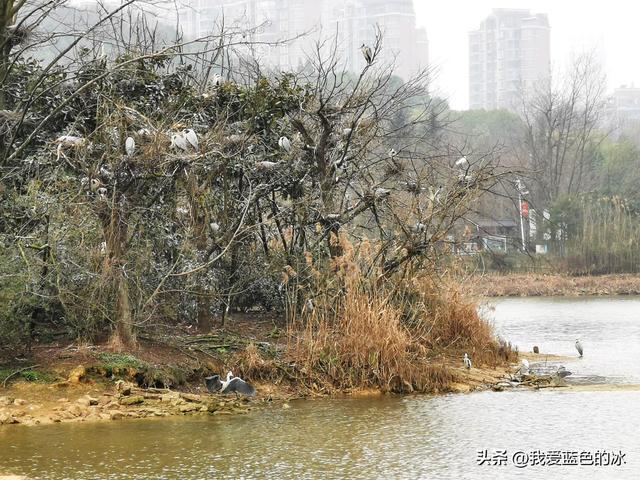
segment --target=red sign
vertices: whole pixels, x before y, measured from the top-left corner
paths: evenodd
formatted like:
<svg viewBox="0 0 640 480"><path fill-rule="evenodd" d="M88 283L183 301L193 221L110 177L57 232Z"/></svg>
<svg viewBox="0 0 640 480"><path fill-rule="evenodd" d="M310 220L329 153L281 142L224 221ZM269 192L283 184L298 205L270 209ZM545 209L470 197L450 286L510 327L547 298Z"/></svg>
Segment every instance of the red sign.
<svg viewBox="0 0 640 480"><path fill-rule="evenodd" d="M528 218L529 214L529 205L527 201L522 201L521 208L521 213L523 218Z"/></svg>

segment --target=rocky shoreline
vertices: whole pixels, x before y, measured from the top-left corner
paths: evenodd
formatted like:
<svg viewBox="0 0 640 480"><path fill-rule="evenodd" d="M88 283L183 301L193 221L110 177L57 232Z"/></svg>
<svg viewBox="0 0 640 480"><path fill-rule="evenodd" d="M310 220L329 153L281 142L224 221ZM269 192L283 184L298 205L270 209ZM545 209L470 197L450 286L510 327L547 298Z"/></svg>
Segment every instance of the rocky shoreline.
<svg viewBox="0 0 640 480"><path fill-rule="evenodd" d="M49 384L37 384L29 382L17 382L9 389L0 392L0 425L17 425L32 426L71 422L88 422L191 415L228 415L245 414L255 409L267 407L289 408L288 400L306 397L274 384L257 384L258 396L247 397L206 393L193 393L161 388L142 388L130 382L119 381L106 383L87 381L83 376L84 367L76 367L66 381ZM458 379L445 393L461 393L492 389L494 385L506 378L511 370L505 367L495 368L475 368L469 371L461 367L452 367ZM357 396L362 395L359 390L342 394ZM367 391L367 395L384 395L379 391Z"/></svg>
<svg viewBox="0 0 640 480"><path fill-rule="evenodd" d="M84 422L154 417L163 417L177 415L187 415L199 413L218 414L244 414L260 403L246 398L222 397L209 394L193 394L163 389L143 389L129 385L125 385L115 392L104 392L98 395L86 393L74 399L64 396L56 399L54 394L51 398L30 399L8 396L0 396L0 425L14 424L31 425L43 425L64 422Z"/></svg>

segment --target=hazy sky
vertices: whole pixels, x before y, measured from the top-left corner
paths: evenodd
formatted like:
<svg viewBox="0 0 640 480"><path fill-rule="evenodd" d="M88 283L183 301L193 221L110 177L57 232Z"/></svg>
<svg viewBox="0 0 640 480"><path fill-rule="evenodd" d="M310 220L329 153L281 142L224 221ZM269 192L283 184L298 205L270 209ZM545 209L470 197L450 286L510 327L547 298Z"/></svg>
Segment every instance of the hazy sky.
<svg viewBox="0 0 640 480"><path fill-rule="evenodd" d="M606 71L609 89L634 82L640 87L640 3L636 0L531 0L527 1L515 0L414 0L419 25L426 27L428 36L431 61L438 69L435 85L437 92L449 98L453 107L461 109L468 107L468 45L467 32L478 28L479 24L490 12L492 8L528 8L534 13L548 13L551 30L551 46L552 66L554 70L561 69L572 53L597 48Z"/></svg>

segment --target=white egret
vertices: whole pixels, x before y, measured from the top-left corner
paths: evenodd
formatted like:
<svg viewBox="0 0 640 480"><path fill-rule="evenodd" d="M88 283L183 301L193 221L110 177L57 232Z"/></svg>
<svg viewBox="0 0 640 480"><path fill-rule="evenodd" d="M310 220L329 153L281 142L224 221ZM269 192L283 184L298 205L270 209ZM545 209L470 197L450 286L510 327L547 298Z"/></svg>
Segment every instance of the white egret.
<svg viewBox="0 0 640 480"><path fill-rule="evenodd" d="M217 73L216 72L213 76L213 78L212 82L215 87L219 87L222 83L222 76Z"/></svg>
<svg viewBox="0 0 640 480"><path fill-rule="evenodd" d="M469 167L469 163L465 156L463 156L455 162L455 166L461 169L466 169Z"/></svg>
<svg viewBox="0 0 640 480"><path fill-rule="evenodd" d="M381 188L376 188L374 192L374 197L377 199L385 198L385 197L389 196L390 192L390 190L389 189Z"/></svg>
<svg viewBox="0 0 640 480"><path fill-rule="evenodd" d="M99 180L95 178L92 178L90 181L90 187L91 191L97 191L101 184Z"/></svg>
<svg viewBox="0 0 640 480"><path fill-rule="evenodd" d="M109 179L113 178L113 173L104 165L100 167L99 171L100 175L104 178Z"/></svg>
<svg viewBox="0 0 640 480"><path fill-rule="evenodd" d="M580 357L583 357L583 347L579 339L577 339L575 343L575 348L576 348L578 352Z"/></svg>
<svg viewBox="0 0 640 480"><path fill-rule="evenodd" d="M345 127L347 128L343 128L342 133L344 137L348 137L352 132L352 128L351 128Z"/></svg>
<svg viewBox="0 0 640 480"><path fill-rule="evenodd" d="M520 372L523 375L528 375L529 373L530 365L528 360L526 359L522 359L521 363Z"/></svg>
<svg viewBox="0 0 640 480"><path fill-rule="evenodd" d="M397 154L396 150L392 148L391 148L388 153L389 158L392 160L394 160Z"/></svg>
<svg viewBox="0 0 640 480"><path fill-rule="evenodd" d="M280 147L281 148L287 152L291 151L291 143L289 139L285 136L281 136L278 142L278 143Z"/></svg>
<svg viewBox="0 0 640 480"><path fill-rule="evenodd" d="M101 200L106 200L107 190L107 188L103 187L99 187L101 188L98 188L97 192Z"/></svg>
<svg viewBox="0 0 640 480"><path fill-rule="evenodd" d="M149 137L151 136L151 132L149 129L145 128L140 128L136 133L138 136L143 137Z"/></svg>
<svg viewBox="0 0 640 480"><path fill-rule="evenodd" d="M89 178L85 176L86 177L82 177L80 181L82 187L85 189L89 186Z"/></svg>
<svg viewBox="0 0 640 480"><path fill-rule="evenodd" d="M196 150L198 150L199 143L197 134L196 133L193 129L186 129L183 131L183 135L187 142Z"/></svg>
<svg viewBox="0 0 640 480"><path fill-rule="evenodd" d="M211 222L209 225L211 230L214 234L219 232L220 228L220 225L216 222Z"/></svg>
<svg viewBox="0 0 640 480"><path fill-rule="evenodd" d="M128 157L130 157L134 155L136 146L135 141L133 137L130 136L126 138L125 143L125 151Z"/></svg>
<svg viewBox="0 0 640 480"><path fill-rule="evenodd" d="M173 134L171 138L171 148L176 148L181 150L186 151L188 150L188 146L186 138L182 135Z"/></svg>
<svg viewBox="0 0 640 480"><path fill-rule="evenodd" d="M470 369L472 368L472 365L471 360L466 352L464 355L463 361L464 361L465 368Z"/></svg>
<svg viewBox="0 0 640 480"><path fill-rule="evenodd" d="M66 147L77 147L82 145L86 143L86 139L82 137L69 135L64 135L59 137L54 141L60 145Z"/></svg>
<svg viewBox="0 0 640 480"><path fill-rule="evenodd" d="M256 162L256 166L260 169L266 170L270 170L277 166L277 162L265 161L259 161L261 162Z"/></svg>
<svg viewBox="0 0 640 480"><path fill-rule="evenodd" d="M360 49L367 63L367 65L371 65L373 61L373 57L372 53L371 48L363 43Z"/></svg>
<svg viewBox="0 0 640 480"><path fill-rule="evenodd" d="M315 307L313 302L312 299L307 299L306 303L305 301L305 305L306 309L310 312L313 312Z"/></svg>
<svg viewBox="0 0 640 480"><path fill-rule="evenodd" d="M429 188L429 200L432 202L439 203L440 199L440 195L442 190L442 186L439 186L435 191L431 185Z"/></svg>
<svg viewBox="0 0 640 480"><path fill-rule="evenodd" d="M413 231L417 233L421 233L425 232L426 228L425 224L421 222L417 221L413 227Z"/></svg>

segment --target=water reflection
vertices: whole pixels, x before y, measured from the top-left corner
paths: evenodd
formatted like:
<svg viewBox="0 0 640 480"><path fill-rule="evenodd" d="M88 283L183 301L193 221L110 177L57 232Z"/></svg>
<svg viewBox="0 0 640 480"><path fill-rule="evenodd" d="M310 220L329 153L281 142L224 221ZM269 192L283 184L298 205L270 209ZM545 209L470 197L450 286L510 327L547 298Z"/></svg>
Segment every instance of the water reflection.
<svg viewBox="0 0 640 480"><path fill-rule="evenodd" d="M552 478L635 479L640 468L640 413L637 407L640 391L578 391L546 390L425 397L325 400L293 402L291 409L254 412L246 416L146 420L97 424L70 424L33 428L0 428L0 469L44 479L167 479L256 478L308 479L323 478L394 478L478 479L511 478L546 479ZM640 311L638 299L575 301L537 299L500 301L494 313L496 328L522 348L538 343L543 350L571 355L577 329L585 346L585 358L566 365L580 377L597 373L620 382L638 381L640 373L634 363L624 358L629 352L638 359L633 341L639 331L633 314ZM581 451L623 450L627 463L620 467L583 467L537 466L520 470L512 466L478 466L476 459L480 449Z"/></svg>
<svg viewBox="0 0 640 480"><path fill-rule="evenodd" d="M602 298L544 298L506 299L495 302L495 312L489 312L489 317L494 319L497 332L504 338L510 341L522 351L531 351L534 344L538 345L542 353L546 352L569 356L575 359L565 366L575 374L569 380L575 383L584 383L586 376L591 382L624 383L640 384L640 344L637 340L640 336L640 298L636 297ZM579 337L584 347L584 357L579 359L574 344Z"/></svg>

